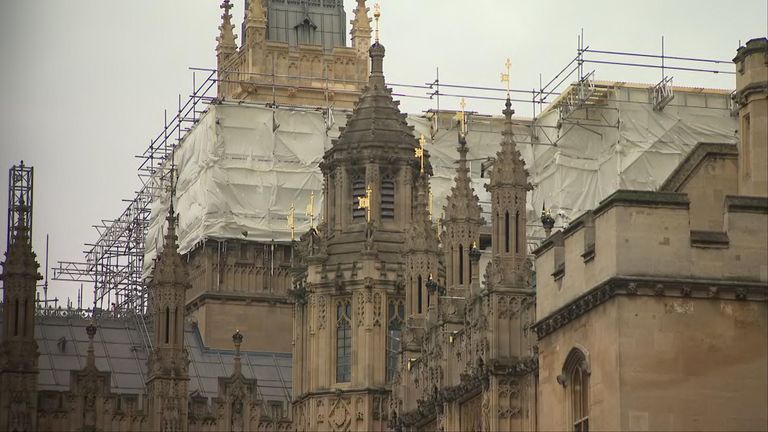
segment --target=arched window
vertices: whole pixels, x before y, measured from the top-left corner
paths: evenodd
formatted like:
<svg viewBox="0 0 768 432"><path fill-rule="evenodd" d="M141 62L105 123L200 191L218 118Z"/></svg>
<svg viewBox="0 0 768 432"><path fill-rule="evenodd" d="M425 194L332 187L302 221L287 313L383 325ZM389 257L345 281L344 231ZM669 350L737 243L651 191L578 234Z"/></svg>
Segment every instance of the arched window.
<svg viewBox="0 0 768 432"><path fill-rule="evenodd" d="M170 329L170 311L169 307L165 307L165 343L167 344L169 343Z"/></svg>
<svg viewBox="0 0 768 432"><path fill-rule="evenodd" d="M175 307L174 312L174 319L173 338L173 342L176 344L180 343L179 338L178 331L179 327L178 325L180 318L180 316L178 312L178 307Z"/></svg>
<svg viewBox="0 0 768 432"><path fill-rule="evenodd" d="M352 342L351 319L351 304L349 300L344 300L337 303L336 343L337 347L336 356L336 382L340 383L351 381L351 348Z"/></svg>
<svg viewBox="0 0 768 432"><path fill-rule="evenodd" d="M580 432L587 432L589 428L589 377L591 372L588 361L587 356L583 350L575 347L570 352L567 357L563 367L563 373L558 377L558 381L565 387L567 398L568 420L569 418L568 428L573 431Z"/></svg>
<svg viewBox="0 0 768 432"><path fill-rule="evenodd" d="M386 382L391 383L397 370L398 362L398 357L401 347L401 330L404 319L404 303L401 301L390 301L388 304L388 319L386 357Z"/></svg>
<svg viewBox="0 0 768 432"><path fill-rule="evenodd" d="M520 240L522 236L521 237L520 222L520 213L521 212L517 211L515 217L515 252L518 253L520 252Z"/></svg>
<svg viewBox="0 0 768 432"><path fill-rule="evenodd" d="M420 274L417 278L417 311L419 314L422 313L423 307L423 290L424 292L423 285L423 280L421 275Z"/></svg>
<svg viewBox="0 0 768 432"><path fill-rule="evenodd" d="M390 177L385 177L381 183L381 218L384 220L394 220L395 214L395 181Z"/></svg>
<svg viewBox="0 0 768 432"><path fill-rule="evenodd" d="M19 301L17 298L14 303L14 336L18 336L19 318Z"/></svg>
<svg viewBox="0 0 768 432"><path fill-rule="evenodd" d="M505 212L504 228L505 236L505 252L508 253L510 252L510 221L509 212Z"/></svg>
<svg viewBox="0 0 768 432"><path fill-rule="evenodd" d="M366 197L366 190L365 183L362 177L355 177L352 182L352 192L353 198L352 209L353 221L366 221L366 209L359 206L359 197Z"/></svg>
<svg viewBox="0 0 768 432"><path fill-rule="evenodd" d="M463 245L459 245L458 250L458 279L459 285L464 284L464 252Z"/></svg>

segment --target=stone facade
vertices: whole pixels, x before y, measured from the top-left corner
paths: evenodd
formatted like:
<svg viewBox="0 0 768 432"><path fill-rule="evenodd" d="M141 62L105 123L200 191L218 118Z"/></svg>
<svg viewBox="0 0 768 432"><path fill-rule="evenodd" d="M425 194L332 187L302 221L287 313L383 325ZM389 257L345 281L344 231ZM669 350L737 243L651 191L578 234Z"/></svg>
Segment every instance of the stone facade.
<svg viewBox="0 0 768 432"><path fill-rule="evenodd" d="M430 201L431 157L414 136L384 80L384 45L373 43L364 0L358 0L352 30L353 48L268 39L267 11L261 0L250 0L246 12L244 45L237 48L226 0L218 47L220 98L314 106L316 98L355 107L341 133L325 153L320 167L324 176L322 222L289 245L269 245L245 241L205 241L184 258L177 252L176 216L171 205L163 249L155 264L151 284L152 334L142 392L125 394L113 390L118 367L98 367L95 340L101 329L96 320L85 329L88 339L84 366L70 370L68 391L39 389L40 354L35 333L35 288L39 268L24 226L19 227L3 263L2 339L0 347L0 430L278 431L717 430L766 430L768 346L768 210L767 149L768 41L750 40L736 55L740 145L703 143L687 156L657 192L620 190L548 238L530 255L526 247L526 206L531 184L513 133L511 101L507 98L499 147L489 171L490 219L486 221L469 177L467 132L460 121L457 140L458 167L442 220L433 224ZM258 382L247 373L241 349L293 350L291 406L287 410L259 395ZM209 398L191 390L195 366L185 336L185 320L196 320L204 338L218 348L234 346L234 362L216 378L217 394ZM259 78L272 64L287 78L280 87ZM545 213L541 222L552 227Z"/></svg>
<svg viewBox="0 0 768 432"><path fill-rule="evenodd" d="M768 353L765 335L768 330L768 203L765 178L751 169L765 173L766 160L751 155L765 155L768 136L760 126L741 130L740 146L703 143L688 155L657 192L617 191L598 206L549 238L535 251L537 272L536 331L538 335L539 365L539 427L543 430L760 430L768 427L766 411L768 379L765 366ZM737 92L743 126L745 117L759 118L765 126L766 77L766 39L748 41L737 57Z"/></svg>
<svg viewBox="0 0 768 432"><path fill-rule="evenodd" d="M344 46L342 35L327 29L328 38L312 19L320 20L330 13L334 21L343 20L345 15L340 0L323 0L324 5L304 3L304 13L288 13L290 8L303 7L274 1L250 0L247 4L245 20L243 26L244 42L237 48L230 11L232 6L229 0L224 0L222 7L224 11L217 46L218 98L222 99L274 104L324 107L351 108L357 100L368 75L367 51L371 41L371 26L364 0L358 0L351 25L351 47ZM295 37L289 29L279 32L281 25L289 21L289 17L297 18L294 27ZM268 18L275 20L273 25Z"/></svg>

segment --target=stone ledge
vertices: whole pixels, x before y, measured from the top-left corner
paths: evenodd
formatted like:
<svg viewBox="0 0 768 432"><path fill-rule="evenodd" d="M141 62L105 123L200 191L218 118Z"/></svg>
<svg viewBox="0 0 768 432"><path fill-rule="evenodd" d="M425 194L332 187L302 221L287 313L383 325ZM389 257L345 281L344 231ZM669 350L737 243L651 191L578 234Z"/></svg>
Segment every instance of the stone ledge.
<svg viewBox="0 0 768 432"><path fill-rule="evenodd" d="M727 195L725 198L725 208L728 213L749 213L768 214L768 198L764 197Z"/></svg>
<svg viewBox="0 0 768 432"><path fill-rule="evenodd" d="M606 198L596 207L593 213L596 217L613 207L618 206L626 206L649 207L667 208L688 209L690 204L687 194L674 192L658 191L618 190Z"/></svg>
<svg viewBox="0 0 768 432"><path fill-rule="evenodd" d="M614 277L593 288L536 322L532 327L540 340L578 318L617 295L675 297L682 298L751 301L768 302L768 283L747 281L682 279L675 279L644 277Z"/></svg>
<svg viewBox="0 0 768 432"><path fill-rule="evenodd" d="M727 233L714 231L696 231L692 230L690 233L690 242L692 247L715 248L729 248L729 239Z"/></svg>

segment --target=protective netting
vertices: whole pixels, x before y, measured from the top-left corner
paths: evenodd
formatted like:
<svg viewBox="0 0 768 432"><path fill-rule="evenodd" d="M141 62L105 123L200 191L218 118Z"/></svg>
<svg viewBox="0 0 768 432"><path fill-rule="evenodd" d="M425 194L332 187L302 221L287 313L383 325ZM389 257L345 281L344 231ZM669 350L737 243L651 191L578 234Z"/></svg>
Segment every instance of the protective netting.
<svg viewBox="0 0 768 432"><path fill-rule="evenodd" d="M296 233L308 230L309 218L305 213L311 192L315 194L315 218L320 214L322 178L318 165L347 116L341 111L303 110L223 103L212 106L178 148L175 162L178 168L176 207L179 214L179 243L181 252L189 251L205 239L244 239L262 242L290 240L290 231L286 222L290 207L295 205ZM677 90L675 99L661 111L654 111L646 88L615 85L604 104L580 109L564 120L554 108L538 117L534 127L529 119L521 119L515 127L515 139L526 162L534 188L528 197L529 238L534 244L542 233L538 219L543 204L552 209L559 225L565 224L619 188L655 190L697 142L736 143L736 119L730 115L727 91ZM415 127L416 135L424 134L434 172L431 184L434 200L435 218L439 216L453 181L457 151L456 126L443 119L436 129L434 120L412 114L407 120ZM468 144L473 185L485 211L489 211L489 197L483 186L488 180L481 177L481 164L498 151L504 119L498 116L469 115ZM164 230L169 198L165 194L153 202L145 253L145 276L149 272Z"/></svg>

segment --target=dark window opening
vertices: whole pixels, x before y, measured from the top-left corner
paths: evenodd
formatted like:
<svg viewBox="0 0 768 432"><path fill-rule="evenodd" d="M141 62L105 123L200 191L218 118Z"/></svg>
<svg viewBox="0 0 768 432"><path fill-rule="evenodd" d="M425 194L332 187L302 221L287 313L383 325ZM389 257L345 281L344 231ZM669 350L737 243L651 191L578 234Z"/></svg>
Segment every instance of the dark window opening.
<svg viewBox="0 0 768 432"><path fill-rule="evenodd" d="M384 179L381 184L381 216L383 220L393 220L395 217L395 182L391 179Z"/></svg>
<svg viewBox="0 0 768 432"><path fill-rule="evenodd" d="M505 252L508 253L510 252L510 222L509 213L505 211L505 219L504 223L505 235Z"/></svg>
<svg viewBox="0 0 768 432"><path fill-rule="evenodd" d="M366 209L359 206L359 198L366 197L366 189L364 180L360 178L355 178L352 183L353 200L352 207L353 208L352 213L354 221L366 221Z"/></svg>
<svg viewBox="0 0 768 432"><path fill-rule="evenodd" d="M165 312L165 344L169 343L169 334L170 328L169 330L170 324L170 311L169 307L166 307Z"/></svg>
<svg viewBox="0 0 768 432"><path fill-rule="evenodd" d="M351 381L351 349L352 341L351 318L351 303L347 301L337 303L337 317L336 340L337 349L336 354L336 382L347 382Z"/></svg>
<svg viewBox="0 0 768 432"><path fill-rule="evenodd" d="M520 215L519 210L517 213L516 211L515 222L515 252L519 254L520 248L520 222L519 224Z"/></svg>
<svg viewBox="0 0 768 432"><path fill-rule="evenodd" d="M418 313L422 313L422 308L423 308L422 304L423 300L423 290L422 277L420 274L417 278L417 290L418 288L417 297L417 311Z"/></svg>
<svg viewBox="0 0 768 432"><path fill-rule="evenodd" d="M458 250L458 277L459 285L465 284L464 283L464 252L463 245L459 245Z"/></svg>

